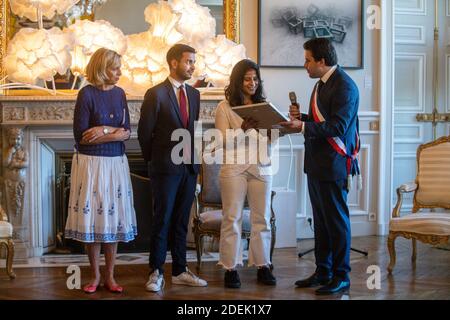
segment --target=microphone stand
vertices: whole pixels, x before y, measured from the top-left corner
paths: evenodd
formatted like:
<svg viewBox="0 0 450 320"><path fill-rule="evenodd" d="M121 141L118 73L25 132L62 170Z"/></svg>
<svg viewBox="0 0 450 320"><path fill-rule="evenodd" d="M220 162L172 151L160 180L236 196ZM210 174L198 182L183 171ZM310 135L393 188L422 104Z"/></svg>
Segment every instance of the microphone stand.
<svg viewBox="0 0 450 320"><path fill-rule="evenodd" d="M301 252L298 253L298 257L301 258L306 255L314 251L315 249L316 248L312 248L305 251ZM367 257L369 252L361 250L351 247L350 250L361 254ZM312 230L312 219L310 218L308 218L308 222Z"/></svg>
<svg viewBox="0 0 450 320"><path fill-rule="evenodd" d="M314 247L303 252L299 252L298 255L299 258L301 258L309 253L313 252L315 249ZM350 249L367 257L369 252L361 250L357 249L351 247Z"/></svg>

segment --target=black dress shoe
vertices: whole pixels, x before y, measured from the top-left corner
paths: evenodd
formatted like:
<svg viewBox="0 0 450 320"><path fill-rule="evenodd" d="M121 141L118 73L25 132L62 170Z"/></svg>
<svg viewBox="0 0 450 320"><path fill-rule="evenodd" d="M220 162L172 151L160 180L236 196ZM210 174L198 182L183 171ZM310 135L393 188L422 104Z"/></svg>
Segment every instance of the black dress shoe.
<svg viewBox="0 0 450 320"><path fill-rule="evenodd" d="M270 286L276 285L276 279L273 275L270 268L268 267L261 267L263 268L258 268L257 275L257 281L263 284L268 285L272 285Z"/></svg>
<svg viewBox="0 0 450 320"><path fill-rule="evenodd" d="M235 270L230 270L232 271L227 270L225 273L224 280L224 286L228 288L240 288L241 286L241 284L239 276L237 271Z"/></svg>
<svg viewBox="0 0 450 320"><path fill-rule="evenodd" d="M316 295L330 295L348 291L350 287L350 281L337 278L333 278L333 280L328 284L316 290Z"/></svg>
<svg viewBox="0 0 450 320"><path fill-rule="evenodd" d="M321 285L325 285L329 283L331 279L327 277L320 276L319 274L315 273L313 275L308 278L296 281L295 284L298 288L305 288L316 287Z"/></svg>

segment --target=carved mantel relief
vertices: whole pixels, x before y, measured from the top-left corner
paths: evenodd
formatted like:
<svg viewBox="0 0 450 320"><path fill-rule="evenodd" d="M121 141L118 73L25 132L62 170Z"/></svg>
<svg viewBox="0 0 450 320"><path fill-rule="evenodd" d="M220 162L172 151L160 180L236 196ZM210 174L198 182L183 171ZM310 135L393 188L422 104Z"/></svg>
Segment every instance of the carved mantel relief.
<svg viewBox="0 0 450 320"><path fill-rule="evenodd" d="M63 107L59 105L53 105L55 106L38 107L34 107L29 109L29 119L33 121L49 121L53 120L57 121L62 120L73 120L74 111L74 107L68 108Z"/></svg>
<svg viewBox="0 0 450 320"><path fill-rule="evenodd" d="M1 111L0 119L3 124L24 125L42 124L51 125L71 125L73 120L75 102L65 100L61 101L37 101L17 100L12 106L5 103ZM204 121L214 121L215 109L219 100L209 100L203 100L200 112L200 119ZM140 109L142 104L142 100L129 100L128 104L130 115L131 125L137 125L140 115Z"/></svg>
<svg viewBox="0 0 450 320"><path fill-rule="evenodd" d="M3 173L3 177L6 199L6 206L10 222L15 226L21 226L22 224L24 201L24 196L26 177L26 170L28 167L28 153L23 146L23 129L14 127L7 129L6 138L7 136L8 146L4 154L3 161L3 165L4 169Z"/></svg>
<svg viewBox="0 0 450 320"><path fill-rule="evenodd" d="M24 121L25 119L25 108L21 107L16 107L10 108L6 107L8 108L4 108L3 113L3 117L5 121Z"/></svg>

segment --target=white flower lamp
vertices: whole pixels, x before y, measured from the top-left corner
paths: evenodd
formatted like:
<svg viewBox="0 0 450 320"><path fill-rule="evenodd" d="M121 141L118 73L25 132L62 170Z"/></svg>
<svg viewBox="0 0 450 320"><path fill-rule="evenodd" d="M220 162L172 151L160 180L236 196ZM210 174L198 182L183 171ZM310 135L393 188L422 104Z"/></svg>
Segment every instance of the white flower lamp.
<svg viewBox="0 0 450 320"><path fill-rule="evenodd" d="M78 2L80 0L10 0L11 11L15 14L21 17L27 18L32 21L38 21L38 8L43 16L47 17L48 19L52 19L56 13L63 14Z"/></svg>
<svg viewBox="0 0 450 320"><path fill-rule="evenodd" d="M170 46L164 42L161 38L154 37L148 32L144 32L139 34L135 34L127 36L127 42L128 46L127 51L123 56L122 63L122 76L119 83L127 93L135 95L143 95L148 88L164 80L169 74L166 61L166 54Z"/></svg>
<svg viewBox="0 0 450 320"><path fill-rule="evenodd" d="M90 58L96 50L103 47L114 51L121 55L125 54L127 47L127 40L121 30L113 26L108 21L100 20L94 22L87 20L76 20L78 21L65 29L65 33L72 34L75 40L75 45L72 53L72 61L71 70L75 76L83 75Z"/></svg>
<svg viewBox="0 0 450 320"><path fill-rule="evenodd" d="M171 6L167 2L161 1L158 3L153 3L146 7L145 12L144 10L145 19L150 25L150 32L152 36L156 37L161 38L170 46L182 40L184 36L176 30L176 26L180 18L180 15L174 12Z"/></svg>
<svg viewBox="0 0 450 320"><path fill-rule="evenodd" d="M39 78L45 81L51 81L56 73L64 74L71 65L71 58L70 51L73 46L73 40L72 36L63 32L55 27L49 30L42 29L22 28L9 43L5 63L6 71L10 80L28 84L34 85Z"/></svg>
<svg viewBox="0 0 450 320"><path fill-rule="evenodd" d="M199 66L199 74L205 74L206 76L205 80L216 87L225 87L228 83L231 72L236 63L246 58L246 52L245 47L241 44L237 44L227 38L223 35L219 35L208 43L203 52L199 53L201 63Z"/></svg>
<svg viewBox="0 0 450 320"><path fill-rule="evenodd" d="M180 19L177 24L177 30L182 34L185 41L198 49L202 48L208 40L215 37L216 26L216 22L214 18L211 14L209 8L200 6L193 0L170 0L169 2L172 7L173 11L180 15Z"/></svg>

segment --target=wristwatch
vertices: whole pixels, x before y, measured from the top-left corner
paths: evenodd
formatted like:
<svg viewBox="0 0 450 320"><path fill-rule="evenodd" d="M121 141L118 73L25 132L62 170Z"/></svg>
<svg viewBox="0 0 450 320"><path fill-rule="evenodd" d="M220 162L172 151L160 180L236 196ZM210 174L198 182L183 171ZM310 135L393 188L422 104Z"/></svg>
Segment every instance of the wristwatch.
<svg viewBox="0 0 450 320"><path fill-rule="evenodd" d="M107 127L103 127L103 134L106 135L109 133L109 129Z"/></svg>

